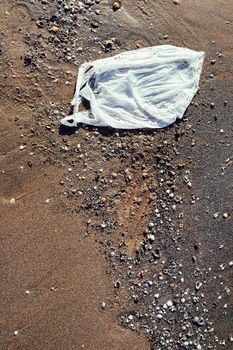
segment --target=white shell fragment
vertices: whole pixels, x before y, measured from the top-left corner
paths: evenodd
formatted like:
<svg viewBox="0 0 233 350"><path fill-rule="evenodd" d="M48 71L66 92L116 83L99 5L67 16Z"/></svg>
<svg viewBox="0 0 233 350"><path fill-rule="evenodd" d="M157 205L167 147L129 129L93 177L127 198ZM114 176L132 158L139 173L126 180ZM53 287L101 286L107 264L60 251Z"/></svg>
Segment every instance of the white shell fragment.
<svg viewBox="0 0 233 350"><path fill-rule="evenodd" d="M197 91L204 58L204 52L197 52L189 49L166 45L162 45L125 52L112 57L98 60L81 65L78 76L75 95L72 102L74 114L60 120L63 125L74 127L81 123L96 126L108 126L121 129L156 128L163 128L175 122L177 118L181 119ZM82 103L89 106L87 110L80 109Z"/></svg>

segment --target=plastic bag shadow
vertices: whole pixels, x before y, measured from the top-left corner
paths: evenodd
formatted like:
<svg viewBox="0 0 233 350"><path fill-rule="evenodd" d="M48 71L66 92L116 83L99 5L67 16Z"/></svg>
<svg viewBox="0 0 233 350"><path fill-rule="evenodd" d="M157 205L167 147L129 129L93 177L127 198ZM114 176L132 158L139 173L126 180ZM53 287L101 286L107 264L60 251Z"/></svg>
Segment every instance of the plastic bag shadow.
<svg viewBox="0 0 233 350"><path fill-rule="evenodd" d="M69 127L62 124L60 124L59 131L59 135L69 135L69 136L75 133L80 128L81 124L76 127ZM72 115L73 113L74 106L71 105L70 108L70 110L68 115Z"/></svg>

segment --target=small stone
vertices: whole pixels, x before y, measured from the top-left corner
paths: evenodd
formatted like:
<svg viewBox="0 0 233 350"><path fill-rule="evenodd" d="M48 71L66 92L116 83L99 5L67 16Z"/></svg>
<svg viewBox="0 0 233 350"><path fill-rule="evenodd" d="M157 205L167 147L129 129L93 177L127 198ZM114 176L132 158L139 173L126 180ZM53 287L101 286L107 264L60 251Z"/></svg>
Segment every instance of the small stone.
<svg viewBox="0 0 233 350"><path fill-rule="evenodd" d="M216 62L216 60L214 58L212 61L211 59L211 63L213 66Z"/></svg>
<svg viewBox="0 0 233 350"><path fill-rule="evenodd" d="M95 29L99 27L99 24L96 22L92 21L91 23L91 27Z"/></svg>
<svg viewBox="0 0 233 350"><path fill-rule="evenodd" d="M13 333L14 336L17 336L19 334L18 330L15 330Z"/></svg>
<svg viewBox="0 0 233 350"><path fill-rule="evenodd" d="M27 295L31 293L29 292L31 291L27 290L25 292Z"/></svg>
<svg viewBox="0 0 233 350"><path fill-rule="evenodd" d="M225 212L224 214L223 212L223 218L225 218L225 219L229 217L229 214Z"/></svg>
<svg viewBox="0 0 233 350"><path fill-rule="evenodd" d="M188 338L190 338L194 335L193 334L192 332L188 332L187 335Z"/></svg>
<svg viewBox="0 0 233 350"><path fill-rule="evenodd" d="M179 5L180 4L180 0L173 0L173 4L175 5Z"/></svg>
<svg viewBox="0 0 233 350"><path fill-rule="evenodd" d="M112 5L113 12L114 11L116 11L120 9L121 7L121 3L118 1L114 1Z"/></svg>
<svg viewBox="0 0 233 350"><path fill-rule="evenodd" d="M152 234L148 234L147 236L148 240L152 241L151 242L155 241L155 236Z"/></svg>
<svg viewBox="0 0 233 350"><path fill-rule="evenodd" d="M192 259L192 260L194 264L197 260L197 257L194 255L193 254Z"/></svg>
<svg viewBox="0 0 233 350"><path fill-rule="evenodd" d="M51 199L46 199L45 203L47 203L48 204L50 200Z"/></svg>
<svg viewBox="0 0 233 350"><path fill-rule="evenodd" d="M170 300L168 300L166 304L168 307L172 307L173 306L173 302Z"/></svg>
<svg viewBox="0 0 233 350"><path fill-rule="evenodd" d="M230 334L229 337L229 341L232 342L233 342L233 335Z"/></svg>
<svg viewBox="0 0 233 350"><path fill-rule="evenodd" d="M201 288L202 284L202 283L198 281L195 283L195 287L197 291Z"/></svg>
<svg viewBox="0 0 233 350"><path fill-rule="evenodd" d="M57 25L56 27L55 24L51 29L51 30L53 33L57 33L59 29Z"/></svg>
<svg viewBox="0 0 233 350"><path fill-rule="evenodd" d="M121 284L121 282L120 281L116 281L114 285L115 288L120 288Z"/></svg>
<svg viewBox="0 0 233 350"><path fill-rule="evenodd" d="M213 103L210 103L210 107L213 109L215 107L215 103L211 102Z"/></svg>
<svg viewBox="0 0 233 350"><path fill-rule="evenodd" d="M107 200L106 197L102 197L101 196L100 201L102 204L106 204Z"/></svg>
<svg viewBox="0 0 233 350"><path fill-rule="evenodd" d="M220 264L220 270L223 271L225 270L225 265L224 264Z"/></svg>
<svg viewBox="0 0 233 350"><path fill-rule="evenodd" d="M15 198L11 198L9 202L11 203L9 204L15 204L16 202Z"/></svg>
<svg viewBox="0 0 233 350"><path fill-rule="evenodd" d="M104 309L106 308L106 303L104 302L101 303L101 308Z"/></svg>
<svg viewBox="0 0 233 350"><path fill-rule="evenodd" d="M104 50L106 51L110 51L112 49L113 45L113 41L109 39L107 40L105 40L104 43Z"/></svg>
<svg viewBox="0 0 233 350"><path fill-rule="evenodd" d="M22 150L24 150L26 146L24 145L20 145L19 149Z"/></svg>
<svg viewBox="0 0 233 350"><path fill-rule="evenodd" d="M152 253L152 254L154 258L159 260L161 258L161 254L160 249L155 249Z"/></svg>
<svg viewBox="0 0 233 350"><path fill-rule="evenodd" d="M158 299L159 298L159 294L157 293L154 295L155 299Z"/></svg>
<svg viewBox="0 0 233 350"><path fill-rule="evenodd" d="M189 181L187 184L188 189L189 188L192 188L192 183Z"/></svg>
<svg viewBox="0 0 233 350"><path fill-rule="evenodd" d="M107 225L103 222L101 225L102 230L103 229L107 227Z"/></svg>
<svg viewBox="0 0 233 350"><path fill-rule="evenodd" d="M193 297L192 302L194 303L192 304L197 304L198 302L198 298L197 297Z"/></svg>
<svg viewBox="0 0 233 350"><path fill-rule="evenodd" d="M195 316L192 320L192 322L194 325L198 325L199 321L199 317Z"/></svg>

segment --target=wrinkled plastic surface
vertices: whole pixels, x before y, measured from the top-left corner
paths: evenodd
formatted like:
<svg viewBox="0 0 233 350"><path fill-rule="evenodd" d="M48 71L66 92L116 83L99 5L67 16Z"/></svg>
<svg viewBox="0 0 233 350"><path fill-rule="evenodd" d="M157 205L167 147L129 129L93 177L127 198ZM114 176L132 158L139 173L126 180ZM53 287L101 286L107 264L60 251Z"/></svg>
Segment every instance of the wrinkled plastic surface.
<svg viewBox="0 0 233 350"><path fill-rule="evenodd" d="M76 126L79 122L95 126L108 126L121 129L154 128L163 128L175 122L177 118L181 119L197 91L204 58L204 52L196 52L186 48L181 48L168 45L162 45L122 53L112 57L99 60L81 65L78 76L75 95L72 102L74 114L61 120L61 123L67 126ZM88 110L81 110L81 104L88 105Z"/></svg>

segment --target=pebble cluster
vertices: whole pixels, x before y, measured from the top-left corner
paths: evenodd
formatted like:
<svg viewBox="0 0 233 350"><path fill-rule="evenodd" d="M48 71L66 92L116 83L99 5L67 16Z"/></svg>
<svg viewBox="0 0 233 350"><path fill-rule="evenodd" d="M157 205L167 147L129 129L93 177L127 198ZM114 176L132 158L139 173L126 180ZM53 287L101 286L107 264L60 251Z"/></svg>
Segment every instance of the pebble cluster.
<svg viewBox="0 0 233 350"><path fill-rule="evenodd" d="M52 4L48 1L42 1L43 11L36 21L36 25L41 32L47 31L47 35L45 35L49 51L61 62L68 62L78 65L80 62L79 58L88 53L94 47L103 52L108 51L115 48L116 38L108 38L102 41L98 36L98 30L101 29L102 19L103 18L101 8L107 6L99 0L68 1L60 0ZM112 3L109 7L109 11L118 11L122 5L119 1Z"/></svg>

